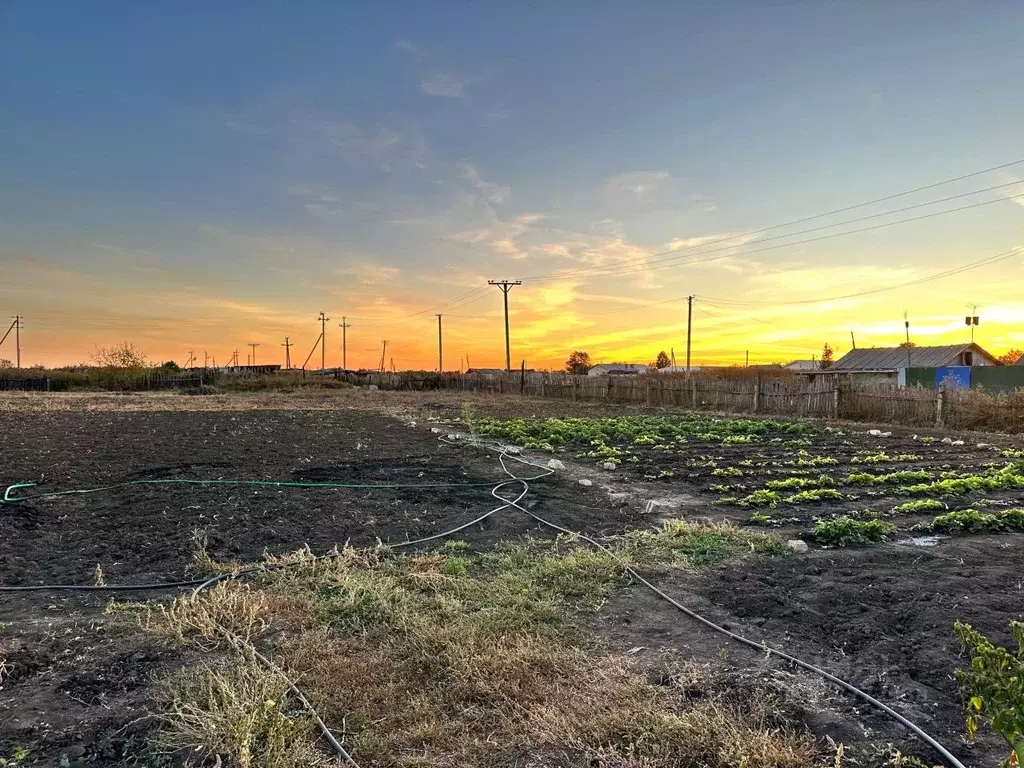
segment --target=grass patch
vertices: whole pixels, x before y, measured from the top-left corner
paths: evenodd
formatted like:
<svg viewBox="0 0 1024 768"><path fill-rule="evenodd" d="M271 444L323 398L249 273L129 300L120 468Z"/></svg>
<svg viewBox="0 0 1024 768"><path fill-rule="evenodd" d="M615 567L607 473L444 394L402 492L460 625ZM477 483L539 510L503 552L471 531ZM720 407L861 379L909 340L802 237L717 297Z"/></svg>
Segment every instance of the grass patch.
<svg viewBox="0 0 1024 768"><path fill-rule="evenodd" d="M276 663L301 685L327 723L345 732L346 743L362 766L434 767L527 764L579 767L600 764L637 768L671 765L797 767L813 764L817 751L812 737L791 730L775 715L779 705L764 689L737 690L700 683L708 693L696 701L683 696L702 672L684 666L667 686L649 686L631 659L606 653L572 623L579 612L595 610L625 582L621 562L660 567L696 567L752 552L775 554L784 550L777 538L724 525L698 525L673 520L652 531L636 531L607 541L615 558L572 537L502 544L487 553L472 556L462 544L448 544L432 554L397 555L387 550L344 550L329 558L313 558L306 549L275 561L292 567L267 571L259 588L222 583L194 598L181 598L168 606L137 607L144 627L217 649L217 624L264 644L272 641ZM159 742L168 748L187 749L209 764L279 768L330 764L315 745L313 725L288 695L286 679L233 652L231 659L198 667L167 680L165 725ZM274 632L282 616L289 633Z"/></svg>

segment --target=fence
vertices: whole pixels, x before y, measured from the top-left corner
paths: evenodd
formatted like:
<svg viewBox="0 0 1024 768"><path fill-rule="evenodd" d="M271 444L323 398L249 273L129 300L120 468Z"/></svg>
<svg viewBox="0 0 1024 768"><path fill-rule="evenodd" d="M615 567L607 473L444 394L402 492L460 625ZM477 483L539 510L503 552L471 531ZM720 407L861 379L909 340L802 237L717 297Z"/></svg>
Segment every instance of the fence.
<svg viewBox="0 0 1024 768"><path fill-rule="evenodd" d="M503 375L484 375L383 373L341 374L342 379L357 385L374 385L383 389L449 389L497 394L519 394L573 401L599 401L771 415L813 417L922 426L944 426L1024 432L1024 389L1009 393L992 394L963 390L954 392L886 384L857 385L831 377L756 378L739 380L657 375L589 377L564 374L514 373Z"/></svg>

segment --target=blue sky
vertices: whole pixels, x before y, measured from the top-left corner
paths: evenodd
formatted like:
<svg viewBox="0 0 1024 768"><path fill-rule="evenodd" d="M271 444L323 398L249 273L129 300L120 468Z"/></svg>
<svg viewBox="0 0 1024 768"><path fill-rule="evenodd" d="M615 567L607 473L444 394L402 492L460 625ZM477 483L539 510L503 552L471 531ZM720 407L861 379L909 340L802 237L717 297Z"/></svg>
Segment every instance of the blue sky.
<svg viewBox="0 0 1024 768"><path fill-rule="evenodd" d="M392 335L402 365L431 364L433 311L451 312L451 339L478 364L501 361L500 295L480 290L452 303L490 278L540 276L571 269L565 279L528 281L513 296L518 352L549 365L583 345L597 357L653 357L662 346L680 345L679 306L654 303L689 293L749 301L803 301L910 279L1019 246L1024 207L1009 201L853 236L751 254L761 237L742 238L715 264L645 270L643 262L662 250L743 233L1024 158L1024 5L965 3L620 3L478 4L456 3L104 3L44 2L0 5L0 256L13 279L0 286L0 304L24 315L33 363L83 360L94 345L129 338L161 359L284 336L315 339L317 311L349 316L368 364L380 339ZM908 306L925 334L947 337L967 300L989 307L991 346L1023 345L1020 258L971 274L969 292L955 280L836 305L707 311L700 350L705 362L737 360L752 345L761 360L808 356L827 341L841 347L852 324L886 344ZM864 215L1024 178L1023 165L855 212ZM1024 192L1023 184L948 203L950 207ZM642 267L627 275L593 275L625 260Z"/></svg>

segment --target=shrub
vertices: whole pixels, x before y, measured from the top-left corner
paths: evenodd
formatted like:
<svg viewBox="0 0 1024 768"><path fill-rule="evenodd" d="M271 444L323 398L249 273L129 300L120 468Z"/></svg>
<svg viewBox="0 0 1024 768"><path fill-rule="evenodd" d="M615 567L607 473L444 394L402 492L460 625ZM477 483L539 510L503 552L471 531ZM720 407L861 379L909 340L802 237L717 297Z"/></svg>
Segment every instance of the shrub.
<svg viewBox="0 0 1024 768"><path fill-rule="evenodd" d="M770 508L776 507L781 500L781 496L777 492L770 490L757 490L737 502L742 506L766 506Z"/></svg>
<svg viewBox="0 0 1024 768"><path fill-rule="evenodd" d="M957 621L955 630L964 648L971 656L970 668L956 670L955 675L964 701L965 719L968 736L973 738L982 725L988 726L1005 740L1011 749L1011 756L1003 764L1004 768L1014 765L1024 765L1024 623L1012 620L1009 624L1011 634L1017 646L1016 653L996 645L969 625Z"/></svg>

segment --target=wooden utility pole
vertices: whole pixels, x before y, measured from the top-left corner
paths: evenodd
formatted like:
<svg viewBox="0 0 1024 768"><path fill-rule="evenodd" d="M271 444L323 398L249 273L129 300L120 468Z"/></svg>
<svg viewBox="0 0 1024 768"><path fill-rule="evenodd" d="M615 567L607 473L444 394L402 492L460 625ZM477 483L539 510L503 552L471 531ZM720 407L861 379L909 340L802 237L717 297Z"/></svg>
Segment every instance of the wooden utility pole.
<svg viewBox="0 0 1024 768"><path fill-rule="evenodd" d="M20 330L23 325L23 321L20 315L16 315L8 329L0 340L0 346L5 341L11 330L15 330L16 336L16 368L20 368Z"/></svg>
<svg viewBox="0 0 1024 768"><path fill-rule="evenodd" d="M851 339L852 349L856 349L856 345L854 333L851 329L850 333Z"/></svg>
<svg viewBox="0 0 1024 768"><path fill-rule="evenodd" d="M252 348L251 363L252 367L256 365L256 347L260 346L260 343L255 343L251 342L247 344Z"/></svg>
<svg viewBox="0 0 1024 768"><path fill-rule="evenodd" d="M438 322L438 370L439 374L443 373L442 336L442 314L438 313L436 315Z"/></svg>
<svg viewBox="0 0 1024 768"><path fill-rule="evenodd" d="M347 323L347 319L344 315L342 321L339 325L343 332L342 361L342 369L347 371L347 328L351 326Z"/></svg>
<svg viewBox="0 0 1024 768"><path fill-rule="evenodd" d="M385 372L386 349L388 342L387 340L382 340L382 354L379 369L380 374Z"/></svg>
<svg viewBox="0 0 1024 768"><path fill-rule="evenodd" d="M686 370L688 376L691 371L691 349L692 327L692 313L694 296L690 294L687 298L688 307L687 322L686 366Z"/></svg>
<svg viewBox="0 0 1024 768"><path fill-rule="evenodd" d="M287 335L286 337L285 343L281 345L284 346L286 350L285 367L286 370L291 370L290 349L291 346L290 339Z"/></svg>
<svg viewBox="0 0 1024 768"><path fill-rule="evenodd" d="M321 350L322 354L321 369L322 371L325 367L326 351L326 323L330 318L326 317L325 313L321 311L318 318L321 322L322 327L321 338Z"/></svg>
<svg viewBox="0 0 1024 768"><path fill-rule="evenodd" d="M505 336L506 346L506 373L510 373L510 335L509 324L508 301L508 294L512 287L522 285L521 281L512 281L505 280L501 281L488 281L489 285L497 286L502 290L504 302Z"/></svg>

